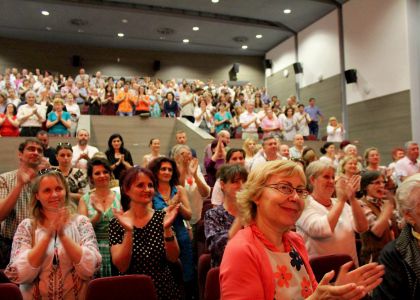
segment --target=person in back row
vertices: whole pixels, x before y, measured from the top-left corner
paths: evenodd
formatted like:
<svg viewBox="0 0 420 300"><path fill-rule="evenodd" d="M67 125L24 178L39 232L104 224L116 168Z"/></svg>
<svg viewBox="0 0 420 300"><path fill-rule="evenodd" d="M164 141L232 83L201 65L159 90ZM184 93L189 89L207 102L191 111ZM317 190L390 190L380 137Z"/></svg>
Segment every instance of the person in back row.
<svg viewBox="0 0 420 300"><path fill-rule="evenodd" d="M77 140L77 145L72 147L73 153L72 166L82 169L86 169L87 167L88 160L92 158L94 154L98 152L98 148L95 147L88 144L89 142L90 136L89 132L85 129L79 129L76 136Z"/></svg>

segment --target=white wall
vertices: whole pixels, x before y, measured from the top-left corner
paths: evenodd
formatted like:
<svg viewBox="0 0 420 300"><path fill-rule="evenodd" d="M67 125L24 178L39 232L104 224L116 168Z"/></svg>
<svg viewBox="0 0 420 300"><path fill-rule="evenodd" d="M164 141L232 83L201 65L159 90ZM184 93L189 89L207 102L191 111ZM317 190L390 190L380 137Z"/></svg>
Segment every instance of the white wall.
<svg viewBox="0 0 420 300"><path fill-rule="evenodd" d="M344 37L346 69L356 69L358 74L358 84L347 84L347 103L350 104L410 89L408 53L406 0L351 0L343 6L344 22Z"/></svg>
<svg viewBox="0 0 420 300"><path fill-rule="evenodd" d="M267 70L266 75L267 77L271 75L271 73L276 73L284 69L292 64L296 62L295 51L294 40L293 36L282 43L278 45L266 53L266 59L272 59L272 67L271 72Z"/></svg>
<svg viewBox="0 0 420 300"><path fill-rule="evenodd" d="M303 75L301 78L300 86L303 87L318 82L321 77L325 79L340 73L339 53L338 22L337 10L335 10L302 31L298 33L299 49L299 60L302 64L303 70Z"/></svg>

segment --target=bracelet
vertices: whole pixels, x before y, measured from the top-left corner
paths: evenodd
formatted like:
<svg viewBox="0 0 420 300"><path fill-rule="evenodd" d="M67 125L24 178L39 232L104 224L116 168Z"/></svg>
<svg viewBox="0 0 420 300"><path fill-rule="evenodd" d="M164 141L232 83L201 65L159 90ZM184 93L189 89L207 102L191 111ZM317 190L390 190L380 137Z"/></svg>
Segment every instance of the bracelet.
<svg viewBox="0 0 420 300"><path fill-rule="evenodd" d="M166 237L164 237L164 241L167 242L173 242L175 240L175 236L173 234L172 236Z"/></svg>

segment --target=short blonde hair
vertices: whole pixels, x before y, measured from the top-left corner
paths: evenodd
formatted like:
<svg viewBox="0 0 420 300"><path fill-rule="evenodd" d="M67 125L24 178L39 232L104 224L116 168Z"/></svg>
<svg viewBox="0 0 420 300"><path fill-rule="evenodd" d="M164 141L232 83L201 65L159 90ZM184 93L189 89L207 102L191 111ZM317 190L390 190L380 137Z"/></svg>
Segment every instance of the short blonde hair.
<svg viewBox="0 0 420 300"><path fill-rule="evenodd" d="M60 104L64 106L64 100L60 98L55 98L53 101L53 105L58 104Z"/></svg>
<svg viewBox="0 0 420 300"><path fill-rule="evenodd" d="M289 160L277 160L263 163L254 168L249 175L247 181L244 185L242 190L237 193L237 201L239 212L243 220L247 224L251 223L255 219L257 211L257 207L254 201L260 197L265 184L270 177L274 175L282 175L287 178L297 176L301 179L305 186L306 183L306 178L301 165Z"/></svg>
<svg viewBox="0 0 420 300"><path fill-rule="evenodd" d="M357 157L351 156L346 156L342 159L341 159L339 167L339 174L345 174L344 166L350 161L353 160L355 160L357 163L358 161Z"/></svg>
<svg viewBox="0 0 420 300"><path fill-rule="evenodd" d="M404 213L414 209L416 205L416 201L420 201L418 196L420 189L420 174L418 173L405 179L402 183L398 188L396 192L396 200L399 211L402 216L404 216Z"/></svg>

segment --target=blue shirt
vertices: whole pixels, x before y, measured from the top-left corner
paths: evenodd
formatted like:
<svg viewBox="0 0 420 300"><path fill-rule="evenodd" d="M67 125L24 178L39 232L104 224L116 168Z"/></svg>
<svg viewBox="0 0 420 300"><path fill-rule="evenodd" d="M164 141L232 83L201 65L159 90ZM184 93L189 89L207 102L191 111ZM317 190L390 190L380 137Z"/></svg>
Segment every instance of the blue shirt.
<svg viewBox="0 0 420 300"><path fill-rule="evenodd" d="M305 108L305 112L307 112L312 120L317 122L319 121L318 116L324 117L323 116L323 115L317 106L312 107L310 106L306 106Z"/></svg>
<svg viewBox="0 0 420 300"><path fill-rule="evenodd" d="M69 134L69 133L68 129L64 126L62 122L58 122L58 123L49 128L48 132L51 134L57 134L64 135ZM48 114L48 121L53 122L56 120L57 120L57 114L53 111ZM62 111L62 117L61 115L62 120L67 121L71 118L70 112Z"/></svg>

